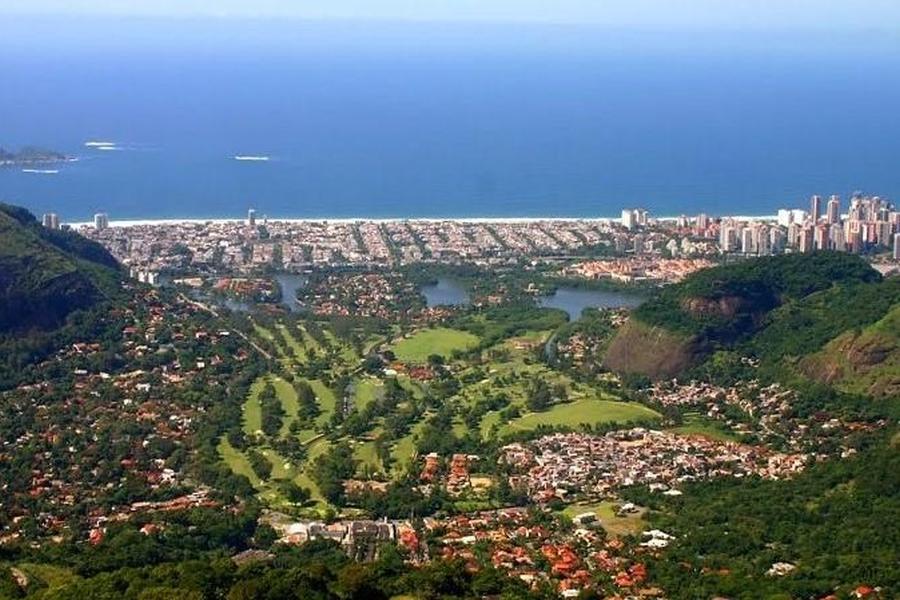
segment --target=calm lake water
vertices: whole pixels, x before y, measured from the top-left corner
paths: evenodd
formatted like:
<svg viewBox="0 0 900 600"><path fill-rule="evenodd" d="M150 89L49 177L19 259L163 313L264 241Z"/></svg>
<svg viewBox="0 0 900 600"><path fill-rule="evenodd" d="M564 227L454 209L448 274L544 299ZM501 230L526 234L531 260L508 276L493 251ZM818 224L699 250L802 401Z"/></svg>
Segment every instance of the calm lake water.
<svg viewBox="0 0 900 600"><path fill-rule="evenodd" d="M461 284L455 280L442 278L434 284L430 284L421 286L421 292L426 298L426 302L429 307L444 305L456 306L468 304L470 300L469 294Z"/></svg>
<svg viewBox="0 0 900 600"><path fill-rule="evenodd" d="M561 309L568 314L570 320L578 319L585 308L591 307L596 308L613 308L634 307L642 303L643 298L639 296L625 292L606 290L590 290L571 287L560 287L551 295L540 298L538 303L543 307Z"/></svg>

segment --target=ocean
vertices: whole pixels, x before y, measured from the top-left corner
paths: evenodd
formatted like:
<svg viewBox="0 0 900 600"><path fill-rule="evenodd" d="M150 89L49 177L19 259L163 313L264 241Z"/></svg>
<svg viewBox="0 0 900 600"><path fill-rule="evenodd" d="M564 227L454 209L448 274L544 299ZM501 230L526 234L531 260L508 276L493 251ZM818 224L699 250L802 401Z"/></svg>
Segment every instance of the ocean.
<svg viewBox="0 0 900 600"><path fill-rule="evenodd" d="M876 36L786 32L766 35L605 31L573 26L538 26L317 23L236 23L58 22L35 20L0 27L0 147L36 145L76 155L78 162L59 165L57 175L0 168L0 200L60 214L64 221L88 220L94 212L107 212L111 219L240 218L251 207L272 218L611 217L630 206L644 206L656 214L771 214L783 206L805 206L810 194L848 194L856 190L900 198L900 43ZM84 146L89 141L113 142L115 151ZM235 161L237 155L266 156L268 161Z"/></svg>

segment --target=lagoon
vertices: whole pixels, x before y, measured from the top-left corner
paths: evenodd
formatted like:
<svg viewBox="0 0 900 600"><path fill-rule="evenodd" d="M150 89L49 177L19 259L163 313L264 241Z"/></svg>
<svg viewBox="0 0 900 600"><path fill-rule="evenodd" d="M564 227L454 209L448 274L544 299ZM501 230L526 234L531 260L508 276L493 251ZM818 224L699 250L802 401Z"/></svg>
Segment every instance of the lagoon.
<svg viewBox="0 0 900 600"><path fill-rule="evenodd" d="M447 278L439 278L436 283L421 286L420 291L425 296L427 306L431 307L443 305L444 306L458 306L465 305L470 303L470 297L469 293L458 281Z"/></svg>
<svg viewBox="0 0 900 600"><path fill-rule="evenodd" d="M541 307L561 309L568 314L570 320L576 320L580 317L585 308L634 308L643 302L643 298L636 294L623 291L607 290L595 290L572 287L559 287L553 294L539 298L539 303Z"/></svg>

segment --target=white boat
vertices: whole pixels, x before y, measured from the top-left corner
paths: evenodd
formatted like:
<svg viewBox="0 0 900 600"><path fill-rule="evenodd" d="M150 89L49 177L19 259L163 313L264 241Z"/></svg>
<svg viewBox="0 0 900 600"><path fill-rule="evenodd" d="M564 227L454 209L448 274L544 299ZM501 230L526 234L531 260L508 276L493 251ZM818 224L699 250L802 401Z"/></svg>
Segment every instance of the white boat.
<svg viewBox="0 0 900 600"><path fill-rule="evenodd" d="M89 141L84 143L84 147L97 148L99 149L115 147L117 145L113 142L97 141Z"/></svg>
<svg viewBox="0 0 900 600"><path fill-rule="evenodd" d="M270 156L258 155L235 155L233 158L238 161L265 162L270 160Z"/></svg>
<svg viewBox="0 0 900 600"><path fill-rule="evenodd" d="M50 169L22 169L22 173L39 174L58 174L60 170Z"/></svg>

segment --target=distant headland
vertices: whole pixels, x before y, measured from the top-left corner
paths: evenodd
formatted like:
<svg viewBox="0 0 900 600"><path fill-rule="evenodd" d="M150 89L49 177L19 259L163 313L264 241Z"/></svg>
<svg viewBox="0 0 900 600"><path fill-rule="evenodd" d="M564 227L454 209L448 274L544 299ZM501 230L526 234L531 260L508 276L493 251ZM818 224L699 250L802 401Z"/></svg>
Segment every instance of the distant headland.
<svg viewBox="0 0 900 600"><path fill-rule="evenodd" d="M71 161L75 159L60 152L36 147L22 147L19 151L11 151L0 147L0 167L5 166L26 166L48 164Z"/></svg>

